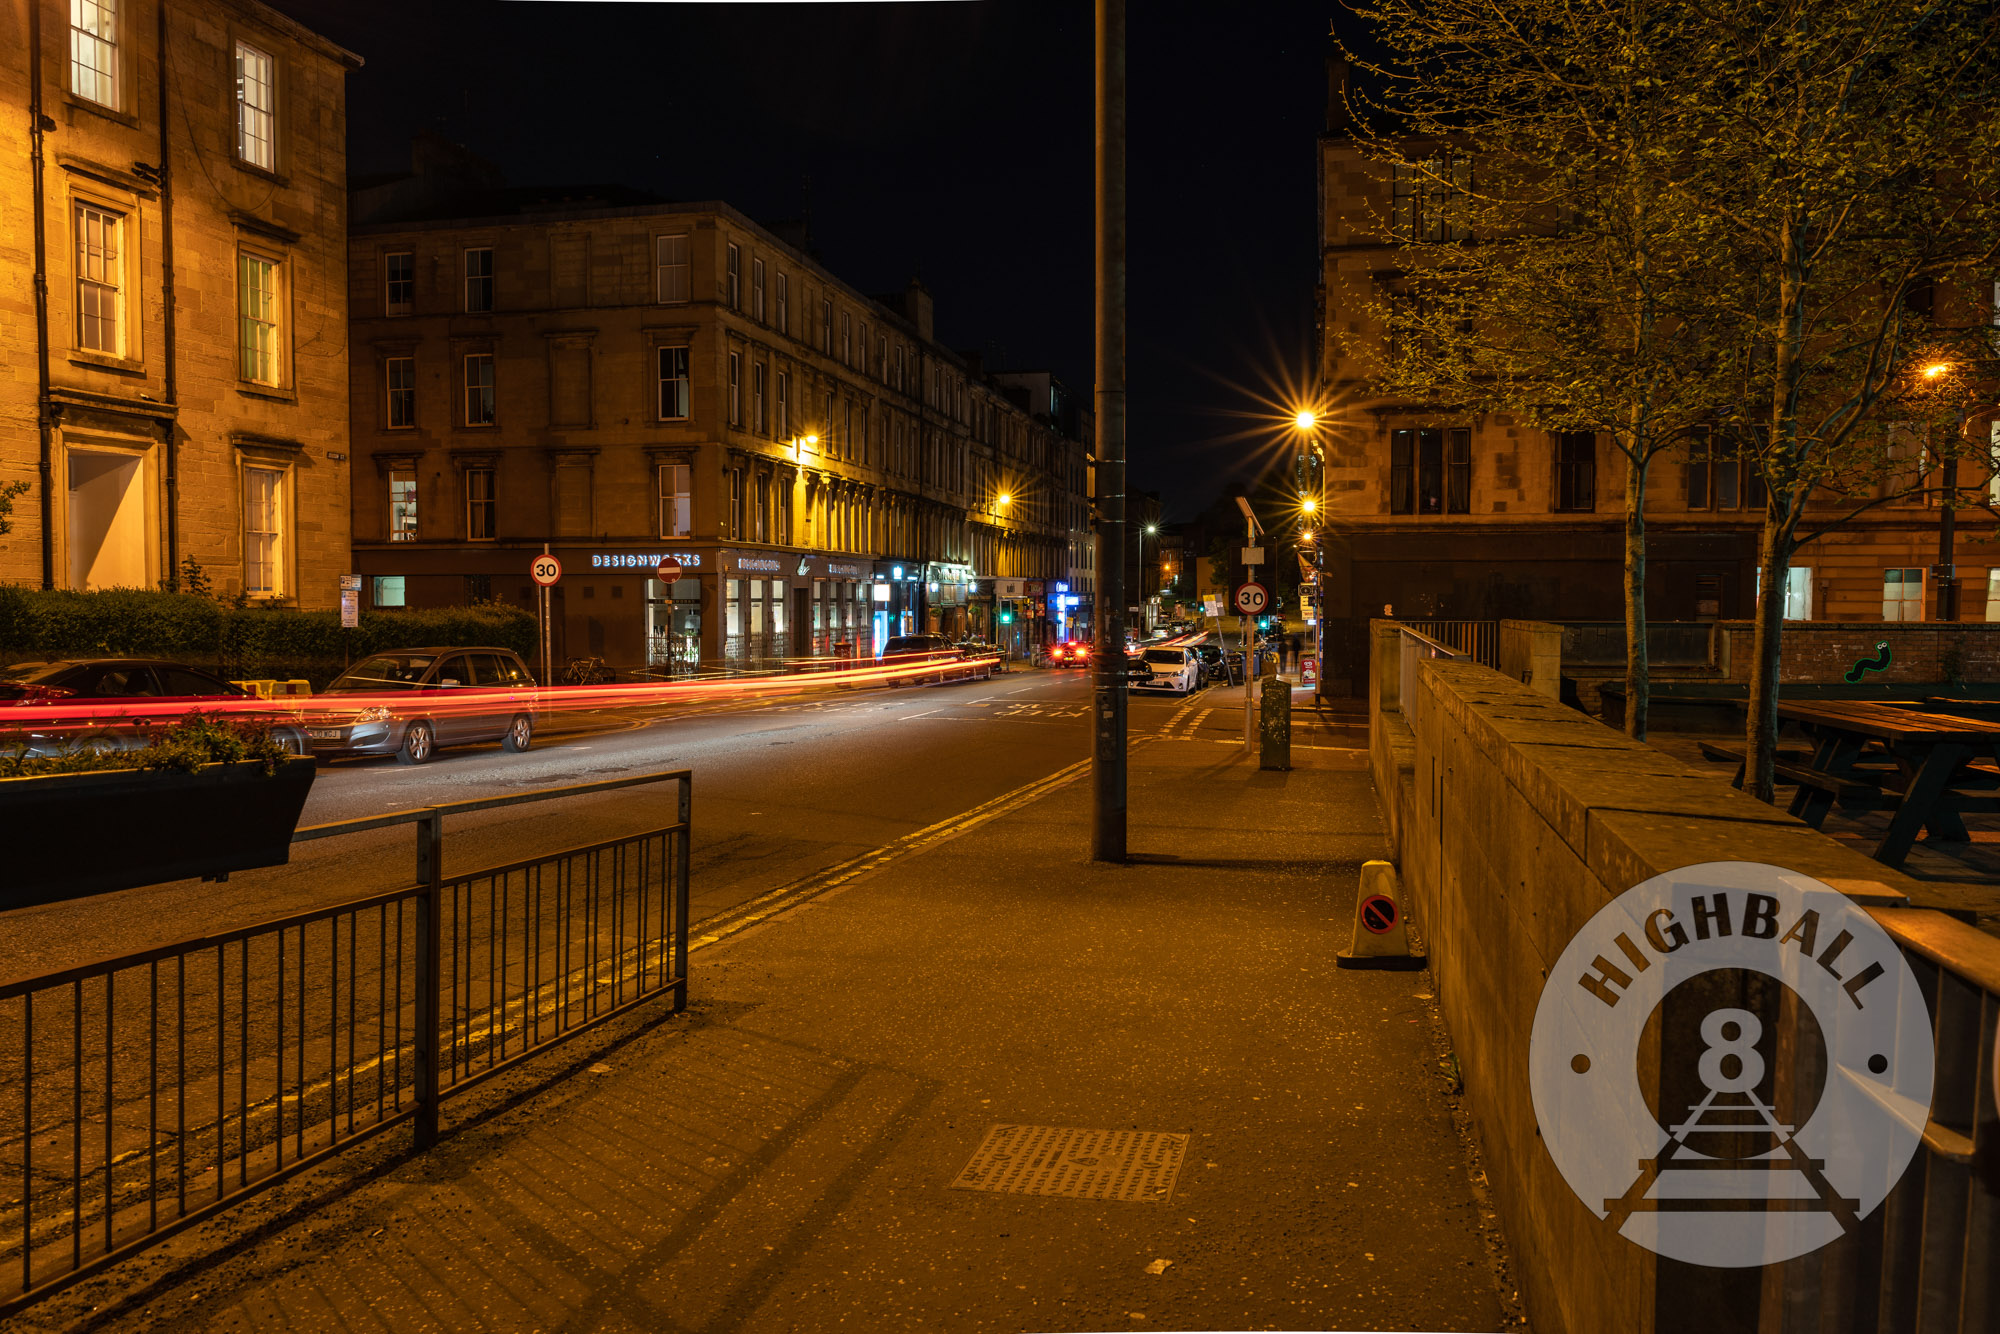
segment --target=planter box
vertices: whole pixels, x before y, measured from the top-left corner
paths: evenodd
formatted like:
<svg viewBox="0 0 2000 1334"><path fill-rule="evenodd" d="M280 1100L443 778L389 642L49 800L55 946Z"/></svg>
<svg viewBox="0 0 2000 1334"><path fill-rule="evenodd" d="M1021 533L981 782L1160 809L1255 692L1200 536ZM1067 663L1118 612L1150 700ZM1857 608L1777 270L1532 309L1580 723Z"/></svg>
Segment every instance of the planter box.
<svg viewBox="0 0 2000 1334"><path fill-rule="evenodd" d="M307 757L288 759L270 776L255 762L207 765L194 772L120 770L0 779L0 827L10 832L9 845L0 858L0 910L189 878L287 863L293 833L314 777L317 762Z"/></svg>

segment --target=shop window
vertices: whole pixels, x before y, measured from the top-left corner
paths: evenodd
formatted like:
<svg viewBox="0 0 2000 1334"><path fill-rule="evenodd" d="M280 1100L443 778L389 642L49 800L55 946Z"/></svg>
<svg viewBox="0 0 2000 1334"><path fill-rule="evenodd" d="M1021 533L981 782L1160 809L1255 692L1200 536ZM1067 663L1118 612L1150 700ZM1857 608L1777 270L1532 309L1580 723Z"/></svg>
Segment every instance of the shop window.
<svg viewBox="0 0 2000 1334"><path fill-rule="evenodd" d="M731 579L726 581L726 602L725 633L731 637L740 636L743 632L742 589L743 580Z"/></svg>
<svg viewBox="0 0 2000 1334"><path fill-rule="evenodd" d="M377 608L401 608L406 606L406 576L378 576L373 579L373 605Z"/></svg>

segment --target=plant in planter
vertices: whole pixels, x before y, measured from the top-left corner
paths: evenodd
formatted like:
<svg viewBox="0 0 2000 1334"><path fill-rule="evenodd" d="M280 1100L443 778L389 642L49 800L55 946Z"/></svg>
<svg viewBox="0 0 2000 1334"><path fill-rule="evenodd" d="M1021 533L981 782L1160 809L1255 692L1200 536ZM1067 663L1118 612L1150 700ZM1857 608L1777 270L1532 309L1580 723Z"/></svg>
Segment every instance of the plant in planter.
<svg viewBox="0 0 2000 1334"><path fill-rule="evenodd" d="M284 863L316 768L315 760L289 755L261 724L236 722L218 714L193 711L169 727L153 731L145 747L124 751L77 748L53 755L32 755L20 737L0 742L0 823L33 835L17 837L0 867L0 910L198 876L219 879L231 871Z"/></svg>

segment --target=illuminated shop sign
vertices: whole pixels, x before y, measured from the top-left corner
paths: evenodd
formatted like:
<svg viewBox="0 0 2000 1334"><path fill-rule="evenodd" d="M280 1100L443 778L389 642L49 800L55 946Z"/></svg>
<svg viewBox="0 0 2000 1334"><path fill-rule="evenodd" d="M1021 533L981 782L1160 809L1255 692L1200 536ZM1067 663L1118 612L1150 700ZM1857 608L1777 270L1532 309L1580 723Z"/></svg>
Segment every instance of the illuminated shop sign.
<svg viewBox="0 0 2000 1334"><path fill-rule="evenodd" d="M864 571L860 565L829 562L827 566L829 574L853 577L860 577L864 576Z"/></svg>
<svg viewBox="0 0 2000 1334"><path fill-rule="evenodd" d="M621 553L591 553L590 562L591 569L642 569L650 571L656 568L663 559L671 558L676 561L685 569L700 569L703 563L700 553L685 552Z"/></svg>
<svg viewBox="0 0 2000 1334"><path fill-rule="evenodd" d="M755 571L762 571L774 573L781 572L782 566L778 560L769 558L749 557L738 557L735 563L738 570Z"/></svg>

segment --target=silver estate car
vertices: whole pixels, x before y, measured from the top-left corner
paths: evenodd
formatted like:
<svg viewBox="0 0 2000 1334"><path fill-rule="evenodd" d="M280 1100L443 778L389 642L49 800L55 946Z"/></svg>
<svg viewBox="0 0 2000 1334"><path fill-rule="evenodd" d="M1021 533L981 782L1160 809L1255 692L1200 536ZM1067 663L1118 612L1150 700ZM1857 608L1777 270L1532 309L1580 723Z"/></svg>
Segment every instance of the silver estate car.
<svg viewBox="0 0 2000 1334"><path fill-rule="evenodd" d="M376 654L348 668L315 700L306 734L313 753L319 757L394 755L403 763L426 763L441 746L500 740L507 751L525 751L530 747L536 722L534 678L517 654L507 648L408 648ZM336 701L343 695L371 697L344 711Z"/></svg>

